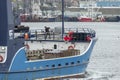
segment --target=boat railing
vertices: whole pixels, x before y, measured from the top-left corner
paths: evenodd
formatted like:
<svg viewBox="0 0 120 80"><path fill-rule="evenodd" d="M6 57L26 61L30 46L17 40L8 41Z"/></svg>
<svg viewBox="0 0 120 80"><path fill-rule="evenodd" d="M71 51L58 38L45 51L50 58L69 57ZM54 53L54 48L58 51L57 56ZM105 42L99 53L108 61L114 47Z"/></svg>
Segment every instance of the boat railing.
<svg viewBox="0 0 120 80"><path fill-rule="evenodd" d="M25 34L26 33L28 33L28 37L29 35L28 39L24 39L27 40L35 40L33 41L42 40L57 40L62 41L64 36L68 34L68 33L72 31L72 32L77 33L86 33L91 35L95 35L95 34L94 30L93 30L86 28L65 28L64 30L64 34L62 38L62 32L60 31L56 31L53 29L50 30L49 33L46 33L44 29L39 29L29 30L29 32L26 32L14 33L15 37L14 35L14 38L24 38Z"/></svg>
<svg viewBox="0 0 120 80"><path fill-rule="evenodd" d="M44 49L42 50L31 50L27 51L26 55L28 60L32 60L41 59L48 59L57 58L64 57L75 56L80 55L80 50L73 49L67 50L58 51L50 49Z"/></svg>
<svg viewBox="0 0 120 80"><path fill-rule="evenodd" d="M65 28L65 32L70 32L70 31L82 33L82 32L85 33L91 33L95 30L93 30L89 28Z"/></svg>

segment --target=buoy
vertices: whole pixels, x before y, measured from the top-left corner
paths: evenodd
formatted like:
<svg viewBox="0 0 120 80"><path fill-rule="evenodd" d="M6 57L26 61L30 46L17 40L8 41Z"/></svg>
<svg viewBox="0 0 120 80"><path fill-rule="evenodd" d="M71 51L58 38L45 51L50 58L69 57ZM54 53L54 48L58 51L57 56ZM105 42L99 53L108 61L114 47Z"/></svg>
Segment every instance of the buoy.
<svg viewBox="0 0 120 80"><path fill-rule="evenodd" d="M3 57L0 55L0 62L4 61L3 60Z"/></svg>
<svg viewBox="0 0 120 80"><path fill-rule="evenodd" d="M73 46L69 46L68 49L68 50L73 49L75 48Z"/></svg>
<svg viewBox="0 0 120 80"><path fill-rule="evenodd" d="M26 49L29 49L30 48L28 44L25 44Z"/></svg>
<svg viewBox="0 0 120 80"><path fill-rule="evenodd" d="M24 35L24 39L27 40L29 39L29 37L28 33L25 33Z"/></svg>

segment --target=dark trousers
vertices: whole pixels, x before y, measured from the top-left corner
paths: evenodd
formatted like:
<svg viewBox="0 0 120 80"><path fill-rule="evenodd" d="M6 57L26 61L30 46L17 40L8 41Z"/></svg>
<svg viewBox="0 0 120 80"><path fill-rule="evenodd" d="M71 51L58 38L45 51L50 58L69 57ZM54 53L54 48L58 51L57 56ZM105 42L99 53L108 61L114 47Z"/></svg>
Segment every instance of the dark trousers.
<svg viewBox="0 0 120 80"><path fill-rule="evenodd" d="M45 38L46 40L48 35L50 39L50 34L51 33L47 32L45 34Z"/></svg>

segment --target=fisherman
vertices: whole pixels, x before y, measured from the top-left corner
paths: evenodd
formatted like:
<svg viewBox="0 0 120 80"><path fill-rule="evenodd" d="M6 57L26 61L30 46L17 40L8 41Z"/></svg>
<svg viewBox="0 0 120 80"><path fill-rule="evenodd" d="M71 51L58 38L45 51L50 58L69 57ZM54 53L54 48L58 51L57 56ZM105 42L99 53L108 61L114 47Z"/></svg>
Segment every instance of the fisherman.
<svg viewBox="0 0 120 80"><path fill-rule="evenodd" d="M49 40L50 38L50 27L45 26L45 40L47 37L48 34L49 36Z"/></svg>
<svg viewBox="0 0 120 80"><path fill-rule="evenodd" d="M71 31L68 33L71 38L74 32L72 31Z"/></svg>
<svg viewBox="0 0 120 80"><path fill-rule="evenodd" d="M68 33L69 37L69 41L72 41L73 39L73 33L75 32L71 31Z"/></svg>
<svg viewBox="0 0 120 80"><path fill-rule="evenodd" d="M64 40L66 43L72 40L72 37L68 35L67 34L64 38Z"/></svg>
<svg viewBox="0 0 120 80"><path fill-rule="evenodd" d="M27 33L24 34L24 39L27 40L29 39L29 34Z"/></svg>
<svg viewBox="0 0 120 80"><path fill-rule="evenodd" d="M69 38L67 34L64 38L64 41L67 42Z"/></svg>
<svg viewBox="0 0 120 80"><path fill-rule="evenodd" d="M90 35L87 35L86 38L87 41L91 41L91 39Z"/></svg>

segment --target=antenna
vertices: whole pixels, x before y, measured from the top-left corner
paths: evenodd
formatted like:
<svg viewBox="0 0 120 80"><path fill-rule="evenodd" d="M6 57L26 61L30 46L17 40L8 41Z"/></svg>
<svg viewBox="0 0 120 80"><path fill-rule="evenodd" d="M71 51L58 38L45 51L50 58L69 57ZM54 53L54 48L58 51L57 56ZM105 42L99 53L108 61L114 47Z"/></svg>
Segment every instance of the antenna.
<svg viewBox="0 0 120 80"><path fill-rule="evenodd" d="M64 29L64 0L62 0L62 37L63 39Z"/></svg>

